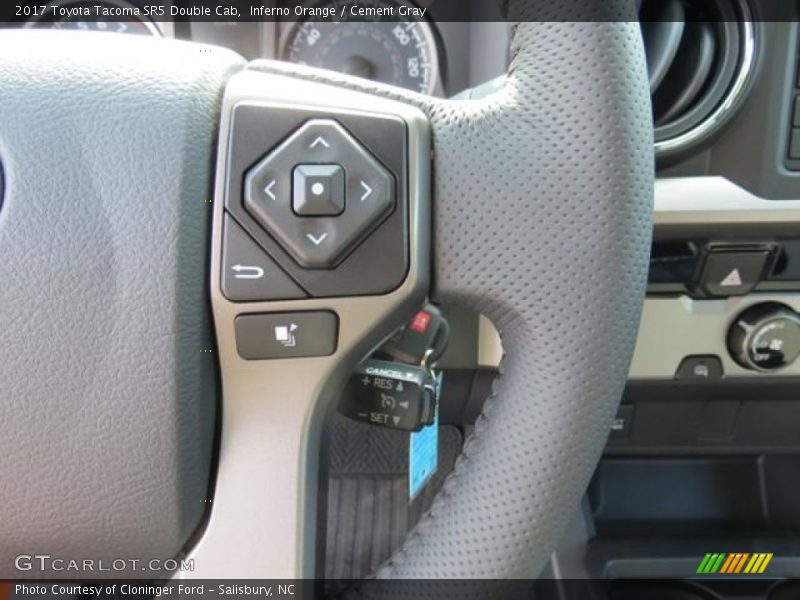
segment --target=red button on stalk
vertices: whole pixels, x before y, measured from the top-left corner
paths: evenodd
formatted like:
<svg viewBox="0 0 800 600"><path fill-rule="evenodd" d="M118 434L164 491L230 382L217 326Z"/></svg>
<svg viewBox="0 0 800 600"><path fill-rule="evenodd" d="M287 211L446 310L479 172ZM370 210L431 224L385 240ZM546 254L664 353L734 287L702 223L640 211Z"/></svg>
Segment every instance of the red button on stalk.
<svg viewBox="0 0 800 600"><path fill-rule="evenodd" d="M424 311L419 311L413 318L409 326L410 329L418 333L425 333L428 329L430 325L432 318L430 314Z"/></svg>

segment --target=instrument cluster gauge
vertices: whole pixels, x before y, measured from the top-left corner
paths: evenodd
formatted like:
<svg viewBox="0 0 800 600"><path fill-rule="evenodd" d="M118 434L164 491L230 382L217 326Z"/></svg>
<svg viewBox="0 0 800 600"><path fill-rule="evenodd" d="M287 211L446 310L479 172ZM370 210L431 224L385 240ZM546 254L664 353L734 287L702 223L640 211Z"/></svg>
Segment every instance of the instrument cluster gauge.
<svg viewBox="0 0 800 600"><path fill-rule="evenodd" d="M46 4L48 9L43 15L28 23L27 27L73 30L95 31L156 36L163 35L157 25L145 16L145 9L124 0L62 0Z"/></svg>
<svg viewBox="0 0 800 600"><path fill-rule="evenodd" d="M398 86L429 95L443 95L437 39L432 23L419 20L401 20L396 15L407 13L411 5L400 0L375 0L369 6L394 14L393 20L361 20L365 17L352 18L346 13L342 21L319 21L311 19L294 24L282 34L282 58L291 62L333 70L379 82ZM336 10L336 14L341 14L341 5L334 0L311 5L309 10Z"/></svg>

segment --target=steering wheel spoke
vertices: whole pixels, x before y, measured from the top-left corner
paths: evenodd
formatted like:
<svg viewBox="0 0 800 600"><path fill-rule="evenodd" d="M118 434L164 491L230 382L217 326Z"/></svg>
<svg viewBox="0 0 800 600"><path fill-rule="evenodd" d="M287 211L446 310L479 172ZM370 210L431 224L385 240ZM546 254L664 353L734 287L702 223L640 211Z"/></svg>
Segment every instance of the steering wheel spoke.
<svg viewBox="0 0 800 600"><path fill-rule="evenodd" d="M426 299L430 270L430 132L426 115L412 106L361 92L287 76L246 70L229 80L223 103L215 193L211 288L223 387L221 447L211 517L203 536L192 552L196 567L191 577L253 576L254 567L259 576L308 578L315 576L317 493L321 427L347 377L360 360ZM341 216L304 217L293 214L292 185L286 184L301 164L342 164L353 187L347 189L344 216L378 199L380 179L372 161L359 162L366 152L395 167L391 201L398 223L386 216L370 238L387 246L383 250L367 247L366 260L352 254L348 260L363 260L362 275L374 258L402 261L402 275L389 293L240 303L228 299L222 286L224 271L236 268L240 261L224 257L225 220L235 219L266 243L308 290L326 292L331 285L348 286L348 277L338 269L306 269L292 254L266 234L268 226L282 227L283 221L258 221L259 213L246 207L260 202L268 216L285 209L288 235L299 243L314 246L323 234L340 235L324 227L350 226ZM314 320L319 314L332 316L331 327ZM332 339L330 348L317 349L319 340ZM378 229L400 227L399 237ZM362 282L368 286L382 277L377 273ZM254 181L251 197L242 178ZM335 185L325 178L308 184ZM241 318L252 319L245 327L236 324ZM383 267L384 272L394 270L391 263ZM390 246L400 241L400 252Z"/></svg>

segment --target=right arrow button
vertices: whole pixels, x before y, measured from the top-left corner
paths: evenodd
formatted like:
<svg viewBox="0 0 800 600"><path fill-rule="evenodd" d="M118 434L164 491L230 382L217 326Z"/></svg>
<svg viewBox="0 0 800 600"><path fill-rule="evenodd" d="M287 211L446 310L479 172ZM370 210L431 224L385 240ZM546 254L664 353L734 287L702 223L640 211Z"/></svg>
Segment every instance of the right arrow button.
<svg viewBox="0 0 800 600"><path fill-rule="evenodd" d="M361 180L360 184L363 190L363 194L360 199L362 203L363 202L372 195L373 191L372 187L369 186L365 181Z"/></svg>

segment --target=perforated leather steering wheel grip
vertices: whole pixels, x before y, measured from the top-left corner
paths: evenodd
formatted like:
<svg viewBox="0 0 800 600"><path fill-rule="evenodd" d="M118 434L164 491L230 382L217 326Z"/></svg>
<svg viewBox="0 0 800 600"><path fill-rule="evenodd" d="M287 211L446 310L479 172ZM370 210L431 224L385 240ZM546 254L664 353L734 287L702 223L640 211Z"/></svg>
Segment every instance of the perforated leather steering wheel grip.
<svg viewBox="0 0 800 600"><path fill-rule="evenodd" d="M489 316L501 334L505 354L500 375L459 461L433 506L400 549L377 573L380 578L498 578L533 577L540 571L581 498L598 461L621 396L633 350L645 288L650 244L654 164L650 100L641 37L632 1L541 2L511 1L508 14L514 19L510 66L504 83L492 94L479 100L439 100L314 70L301 70L278 63L255 63L255 68L341 85L414 104L430 117L434 146L433 209L434 299L467 306Z"/></svg>

